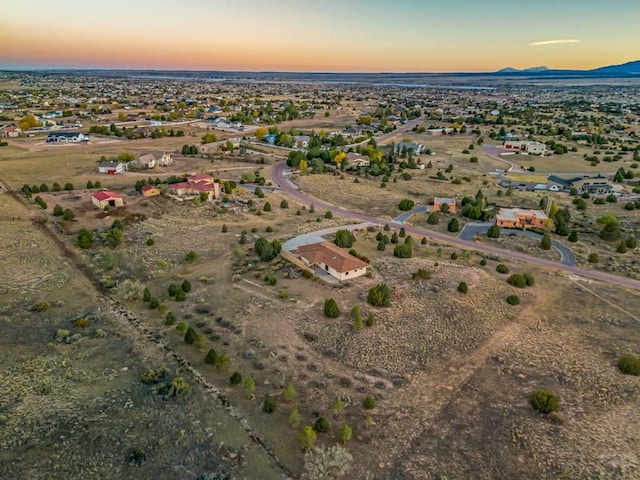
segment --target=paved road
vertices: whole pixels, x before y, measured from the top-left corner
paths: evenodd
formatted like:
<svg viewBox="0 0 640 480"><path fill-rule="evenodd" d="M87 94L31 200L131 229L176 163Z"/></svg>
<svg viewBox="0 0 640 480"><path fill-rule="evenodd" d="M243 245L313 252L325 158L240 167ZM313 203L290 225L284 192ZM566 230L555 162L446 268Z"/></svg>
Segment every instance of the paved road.
<svg viewBox="0 0 640 480"><path fill-rule="evenodd" d="M480 245L455 237L451 237L445 234L411 226L405 226L405 230L409 233L418 236L424 236L433 240L460 247L506 258L527 262L559 272L563 272L633 289L640 290L640 281L599 271L586 270L573 266L563 265L557 262L531 256L523 253L511 251L488 245ZM326 202L299 191L296 187L285 181L283 176L286 166L285 162L280 162L273 167L273 182L280 186L282 190L301 203L308 205L314 204L316 209L330 210L332 213L363 222L371 222L377 224L387 223L396 228L400 228L403 224L358 213Z"/></svg>
<svg viewBox="0 0 640 480"><path fill-rule="evenodd" d="M410 130L417 126L424 121L424 117L421 116L406 123L400 126L391 132L372 138L375 139L377 144L380 145L384 144L387 141L399 134ZM348 145L344 146L343 149L351 148L355 148L359 145L367 144L370 140L368 137L367 139L361 142Z"/></svg>
<svg viewBox="0 0 640 480"><path fill-rule="evenodd" d="M493 223L468 223L463 229L458 236L460 239L471 242L476 235L485 235ZM551 239L552 247L560 253L561 257L561 263L566 266L575 267L576 265L576 259L574 254L571 249L562 243L554 239ZM525 230L504 229L502 227L500 230L502 236L513 235L518 235L536 239L541 239L542 235L538 233Z"/></svg>

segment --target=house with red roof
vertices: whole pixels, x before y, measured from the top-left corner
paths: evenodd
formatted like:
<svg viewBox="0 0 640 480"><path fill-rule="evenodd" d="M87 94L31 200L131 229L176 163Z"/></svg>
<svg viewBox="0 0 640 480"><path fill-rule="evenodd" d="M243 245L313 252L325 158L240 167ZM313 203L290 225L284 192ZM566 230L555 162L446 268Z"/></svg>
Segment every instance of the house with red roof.
<svg viewBox="0 0 640 480"><path fill-rule="evenodd" d="M116 208L124 206L124 201L123 196L117 193L110 191L100 191L95 193L91 195L92 204L98 208L102 210L109 208Z"/></svg>
<svg viewBox="0 0 640 480"><path fill-rule="evenodd" d="M324 271L328 274L341 281L352 279L366 274L368 263L346 252L342 249L334 244L326 241L299 246L289 253L304 263L304 265L311 269L319 269Z"/></svg>
<svg viewBox="0 0 640 480"><path fill-rule="evenodd" d="M168 185L168 191L169 195L181 200L194 197L203 193L207 194L208 200L213 200L221 197L221 187L211 176L201 173L200 174L188 175L183 182Z"/></svg>

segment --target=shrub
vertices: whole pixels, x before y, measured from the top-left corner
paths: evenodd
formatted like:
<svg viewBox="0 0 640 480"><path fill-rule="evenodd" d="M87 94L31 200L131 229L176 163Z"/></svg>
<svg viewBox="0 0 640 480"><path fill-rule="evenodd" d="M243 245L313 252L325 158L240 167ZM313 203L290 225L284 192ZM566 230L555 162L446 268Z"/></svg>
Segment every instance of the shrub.
<svg viewBox="0 0 640 480"><path fill-rule="evenodd" d="M185 256L185 262L190 263L195 263L198 259L198 254L194 251L189 251Z"/></svg>
<svg viewBox="0 0 640 480"><path fill-rule="evenodd" d="M507 279L507 283L515 287L520 288L524 288L527 286L527 282L526 278L523 274L515 273L517 274L513 274Z"/></svg>
<svg viewBox="0 0 640 480"><path fill-rule="evenodd" d="M65 183L64 188L64 190L68 191L72 191L74 188L73 184L71 183Z"/></svg>
<svg viewBox="0 0 640 480"><path fill-rule="evenodd" d="M217 362L218 355L214 348L210 348L206 355L204 360L206 364L213 365Z"/></svg>
<svg viewBox="0 0 640 480"><path fill-rule="evenodd" d="M228 231L227 225L225 224L223 224L221 230L222 233L227 233Z"/></svg>
<svg viewBox="0 0 640 480"><path fill-rule="evenodd" d="M64 212L64 209L59 205L55 205L53 209L53 215L56 216L62 216Z"/></svg>
<svg viewBox="0 0 640 480"><path fill-rule="evenodd" d="M559 406L558 398L552 393L542 389L535 392L531 397L531 404L534 409L541 413L546 414L557 411Z"/></svg>
<svg viewBox="0 0 640 480"><path fill-rule="evenodd" d="M437 213L438 212L431 212L428 217L427 219L427 223L430 225L437 225L439 222L439 217Z"/></svg>
<svg viewBox="0 0 640 480"><path fill-rule="evenodd" d="M190 292L192 287L190 283L186 278L181 285L181 290L186 293Z"/></svg>
<svg viewBox="0 0 640 480"><path fill-rule="evenodd" d="M571 242L577 242L578 240L578 235L576 231L574 230L572 230L569 235L568 237L568 241Z"/></svg>
<svg viewBox="0 0 640 480"><path fill-rule="evenodd" d="M196 340L197 336L197 332L192 327L188 327L186 332L184 336L184 342L187 344L194 344Z"/></svg>
<svg viewBox="0 0 640 480"><path fill-rule="evenodd" d="M94 242L94 237L92 232L85 228L79 230L77 237L77 246L83 249L89 249L93 246Z"/></svg>
<svg viewBox="0 0 640 480"><path fill-rule="evenodd" d="M316 421L313 428L315 432L321 433L325 433L329 431L329 424L327 420L323 417L319 417Z"/></svg>
<svg viewBox="0 0 640 480"><path fill-rule="evenodd" d="M269 202L266 202L263 208L263 211L267 212L271 212L272 210L272 208Z"/></svg>
<svg viewBox="0 0 640 480"><path fill-rule="evenodd" d="M479 263L482 266L486 266L487 264L487 260L484 258L482 258Z"/></svg>
<svg viewBox="0 0 640 480"><path fill-rule="evenodd" d="M376 318L374 313L373 312L369 312L365 323L367 327L369 327L374 326L376 322Z"/></svg>
<svg viewBox="0 0 640 480"><path fill-rule="evenodd" d="M385 251L386 247L384 240L380 240L377 245L377 250L380 251Z"/></svg>
<svg viewBox="0 0 640 480"><path fill-rule="evenodd" d="M520 300L518 296L516 295L511 295L506 298L507 303L511 305L518 305L520 302Z"/></svg>
<svg viewBox="0 0 640 480"><path fill-rule="evenodd" d="M452 252L450 256L450 257L452 260L456 260L458 258L458 254L456 252Z"/></svg>
<svg viewBox="0 0 640 480"><path fill-rule="evenodd" d="M308 451L314 448L317 437L317 434L311 426L305 426L302 430L300 434L299 439L301 449Z"/></svg>
<svg viewBox="0 0 640 480"><path fill-rule="evenodd" d="M423 280L421 279L427 280L431 278L431 272L425 269L419 269L418 271L413 273L412 276L412 280Z"/></svg>
<svg viewBox="0 0 640 480"><path fill-rule="evenodd" d="M288 384L285 388L283 392L283 398L287 403L291 403L295 401L298 397L298 393L295 388L292 384Z"/></svg>
<svg viewBox="0 0 640 480"><path fill-rule="evenodd" d="M176 323L176 319L175 315L171 312L168 312L165 319L165 325L170 326Z"/></svg>
<svg viewBox="0 0 640 480"><path fill-rule="evenodd" d="M393 253L395 257L400 258L411 258L412 256L412 247L410 243L406 243L404 244L400 244L395 246L394 251Z"/></svg>
<svg viewBox="0 0 640 480"><path fill-rule="evenodd" d="M143 300L144 302L148 302L151 300L152 296L150 290L147 288L145 288L143 292Z"/></svg>
<svg viewBox="0 0 640 480"><path fill-rule="evenodd" d="M184 301L186 298L186 294L182 289L178 289L175 296L175 300L178 301Z"/></svg>
<svg viewBox="0 0 640 480"><path fill-rule="evenodd" d="M468 286L466 282L460 282L457 289L460 293L467 294L468 292Z"/></svg>
<svg viewBox="0 0 640 480"><path fill-rule="evenodd" d="M391 290L389 286L385 283L381 283L373 287L369 290L367 298L367 302L372 306L377 307L386 307L390 306L391 302Z"/></svg>
<svg viewBox="0 0 640 480"><path fill-rule="evenodd" d="M56 192L61 191L61 187L58 183L54 183L52 187L52 191Z"/></svg>
<svg viewBox="0 0 640 480"><path fill-rule="evenodd" d="M421 241L421 245L425 245L427 244L427 240L426 237L423 237Z"/></svg>
<svg viewBox="0 0 640 480"><path fill-rule="evenodd" d="M457 219L453 218L448 224L447 226L447 230L452 233L456 233L459 232L459 223Z"/></svg>
<svg viewBox="0 0 640 480"><path fill-rule="evenodd" d="M146 245L149 246L153 246L155 243L154 239L150 237L146 240Z"/></svg>
<svg viewBox="0 0 640 480"><path fill-rule="evenodd" d="M263 405L263 411L266 413L274 413L276 410L276 401L274 397L270 395L267 395L264 400Z"/></svg>
<svg viewBox="0 0 640 480"><path fill-rule="evenodd" d="M625 242L627 248L632 249L638 248L637 247L637 241L635 236L629 236Z"/></svg>
<svg viewBox="0 0 640 480"><path fill-rule="evenodd" d="M335 318L339 317L341 313L336 301L332 298L327 298L324 303L324 314L329 318Z"/></svg>
<svg viewBox="0 0 640 480"><path fill-rule="evenodd" d="M588 263L598 263L599 261L599 255L596 253L591 253L588 257Z"/></svg>
<svg viewBox="0 0 640 480"><path fill-rule="evenodd" d="M70 221L74 219L75 218L75 214L68 208L64 210L63 215L63 220L68 221Z"/></svg>
<svg viewBox="0 0 640 480"><path fill-rule="evenodd" d="M247 398L252 398L253 394L255 390L255 382L251 377L247 377L244 382L243 385L243 389Z"/></svg>
<svg viewBox="0 0 640 480"><path fill-rule="evenodd" d="M230 377L230 384L233 386L240 384L242 381L242 375L238 372L234 372Z"/></svg>
<svg viewBox="0 0 640 480"><path fill-rule="evenodd" d="M160 305L158 300L157 299L152 297L149 301L148 307L152 310L157 309Z"/></svg>
<svg viewBox="0 0 640 480"><path fill-rule="evenodd" d="M372 396L368 396L364 399L363 404L363 408L366 410L370 410L375 408L376 404L375 400Z"/></svg>
<svg viewBox="0 0 640 480"><path fill-rule="evenodd" d="M289 419L289 425L292 429L296 429L299 428L302 418L297 408L293 408L290 414Z"/></svg>
<svg viewBox="0 0 640 480"><path fill-rule="evenodd" d="M399 205L399 209L402 211L410 211L415 206L415 202L414 201L410 199L405 198L400 201Z"/></svg>
<svg viewBox="0 0 640 480"><path fill-rule="evenodd" d="M186 331L188 326L187 325L185 322L181 322L176 325L176 330L180 335L184 335L184 334Z"/></svg>
<svg viewBox="0 0 640 480"><path fill-rule="evenodd" d="M526 281L526 285L529 286L534 286L535 284L535 279L533 275L529 273L525 273L523 274L524 276Z"/></svg>
<svg viewBox="0 0 640 480"><path fill-rule="evenodd" d="M326 220L327 219L332 219L333 217L333 215L331 211L327 211L324 216Z"/></svg>
<svg viewBox="0 0 640 480"><path fill-rule="evenodd" d="M640 376L640 360L638 357L631 355L623 355L619 360L617 365L620 371L626 374L637 376Z"/></svg>
<svg viewBox="0 0 640 480"><path fill-rule="evenodd" d="M230 364L230 359L226 354L222 354L218 356L216 360L215 365L218 370L227 370Z"/></svg>
<svg viewBox="0 0 640 480"><path fill-rule="evenodd" d="M509 268L504 264L499 264L496 266L496 270L498 273L505 274L509 273Z"/></svg>

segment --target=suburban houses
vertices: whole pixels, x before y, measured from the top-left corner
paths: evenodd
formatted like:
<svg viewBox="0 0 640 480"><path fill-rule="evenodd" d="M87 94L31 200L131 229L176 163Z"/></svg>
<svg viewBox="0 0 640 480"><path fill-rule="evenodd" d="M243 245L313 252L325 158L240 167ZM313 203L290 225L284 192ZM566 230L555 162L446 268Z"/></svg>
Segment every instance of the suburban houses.
<svg viewBox="0 0 640 480"><path fill-rule="evenodd" d="M142 194L144 197L148 197L157 196L161 194L161 190L156 186L151 184L148 184L143 187L142 188Z"/></svg>
<svg viewBox="0 0 640 480"><path fill-rule="evenodd" d="M510 140L504 142L503 146L505 150L516 152L524 153L530 155L545 155L547 152L547 148L545 144L540 142L530 141L526 141Z"/></svg>
<svg viewBox="0 0 640 480"><path fill-rule="evenodd" d="M91 195L92 204L98 208L102 210L109 208L116 208L124 206L124 201L122 195L111 191L101 191L95 193Z"/></svg>
<svg viewBox="0 0 640 480"><path fill-rule="evenodd" d="M220 184L216 183L212 177L206 174L188 175L183 182L168 185L168 192L171 197L181 200L190 199L198 195L203 194L207 195L208 200L213 200L221 197L221 188Z"/></svg>
<svg viewBox="0 0 640 480"><path fill-rule="evenodd" d="M173 165L173 159L170 153L159 151L153 151L142 154L135 160L129 163L129 168L141 170L147 169L151 169L157 166L169 166Z"/></svg>
<svg viewBox="0 0 640 480"><path fill-rule="evenodd" d="M338 280L343 281L359 277L366 274L368 263L353 256L334 244L327 241L320 242L300 246L290 252L295 257L302 261L304 265L311 269L320 269Z"/></svg>
<svg viewBox="0 0 640 480"><path fill-rule="evenodd" d="M533 210L517 208L501 208L496 216L496 224L502 228L515 228L528 229L535 228L544 229L549 223L550 219L542 210Z"/></svg>
<svg viewBox="0 0 640 480"><path fill-rule="evenodd" d="M456 198L435 197L433 204L433 212L443 212L443 206L444 208L444 213L456 213Z"/></svg>
<svg viewBox="0 0 640 480"><path fill-rule="evenodd" d="M76 143L85 142L89 140L88 136L82 133L78 132L64 132L58 131L56 132L50 132L46 140L47 143Z"/></svg>

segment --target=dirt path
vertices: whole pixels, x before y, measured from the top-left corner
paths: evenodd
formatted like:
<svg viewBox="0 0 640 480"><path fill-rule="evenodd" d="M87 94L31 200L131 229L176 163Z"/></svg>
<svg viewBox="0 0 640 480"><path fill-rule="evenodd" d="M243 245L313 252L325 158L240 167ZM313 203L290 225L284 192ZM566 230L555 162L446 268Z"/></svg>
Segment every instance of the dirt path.
<svg viewBox="0 0 640 480"><path fill-rule="evenodd" d="M640 322L640 318L639 318L630 312L624 309L618 305L596 293L592 290L587 287L582 283L572 278L571 277L571 281L576 285L591 295L599 299L614 308L628 316L637 322Z"/></svg>
<svg viewBox="0 0 640 480"><path fill-rule="evenodd" d="M415 375L407 387L394 391L395 402L404 407L387 418L384 426L385 436L373 450L380 453L380 463L384 461L387 465L395 463L407 464L411 462L411 445L430 428L433 422L471 379L479 368L483 367L491 356L516 340L524 329L536 322L538 318L537 309L544 306L548 300L547 295L540 289L536 294L536 303L524 308L516 320L507 324L492 335L487 341L471 352L445 362L433 370ZM414 420L414 427L408 431L406 424L407 414ZM394 448L389 447L389 438L403 440L396 443ZM416 432L409 436L408 432Z"/></svg>

